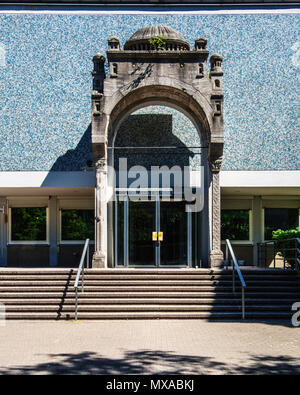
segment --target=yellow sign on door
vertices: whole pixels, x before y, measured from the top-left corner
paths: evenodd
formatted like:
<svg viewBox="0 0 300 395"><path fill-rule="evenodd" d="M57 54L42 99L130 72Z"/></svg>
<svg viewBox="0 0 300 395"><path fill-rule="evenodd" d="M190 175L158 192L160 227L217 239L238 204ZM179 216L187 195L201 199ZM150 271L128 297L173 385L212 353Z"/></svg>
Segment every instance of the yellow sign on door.
<svg viewBox="0 0 300 395"><path fill-rule="evenodd" d="M152 241L157 241L157 232L152 232Z"/></svg>
<svg viewBox="0 0 300 395"><path fill-rule="evenodd" d="M158 239L159 241L163 241L163 232L158 232Z"/></svg>

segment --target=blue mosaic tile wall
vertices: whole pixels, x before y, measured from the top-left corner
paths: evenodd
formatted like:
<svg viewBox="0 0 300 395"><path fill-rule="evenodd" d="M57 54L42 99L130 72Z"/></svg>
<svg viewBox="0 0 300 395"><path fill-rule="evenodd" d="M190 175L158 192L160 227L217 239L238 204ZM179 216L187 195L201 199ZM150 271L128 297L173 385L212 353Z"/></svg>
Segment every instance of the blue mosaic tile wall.
<svg viewBox="0 0 300 395"><path fill-rule="evenodd" d="M0 171L16 170L78 170L85 167L87 159L91 157L90 140L90 104L92 57L97 52L105 53L107 46L106 39L112 35L117 35L123 44L139 27L155 24L164 24L177 29L192 46L196 37L202 35L207 38L210 53L220 53L223 57L225 105L225 135L224 170L285 170L300 169L299 148L299 79L300 60L299 16L291 15L82 15L0 15ZM179 134L188 135L185 127L180 126Z"/></svg>

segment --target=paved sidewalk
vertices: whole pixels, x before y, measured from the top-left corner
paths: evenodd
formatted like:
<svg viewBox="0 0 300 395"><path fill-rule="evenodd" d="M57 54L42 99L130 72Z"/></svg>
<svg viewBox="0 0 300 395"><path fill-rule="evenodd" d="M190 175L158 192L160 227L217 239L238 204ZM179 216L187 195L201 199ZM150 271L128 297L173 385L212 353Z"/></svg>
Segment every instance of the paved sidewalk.
<svg viewBox="0 0 300 395"><path fill-rule="evenodd" d="M138 320L110 321L73 322L27 321L8 321L5 327L0 327L0 373L5 374L153 374L269 374L300 373L300 328L294 328L286 321L277 321L265 323L244 322L211 322L199 320Z"/></svg>

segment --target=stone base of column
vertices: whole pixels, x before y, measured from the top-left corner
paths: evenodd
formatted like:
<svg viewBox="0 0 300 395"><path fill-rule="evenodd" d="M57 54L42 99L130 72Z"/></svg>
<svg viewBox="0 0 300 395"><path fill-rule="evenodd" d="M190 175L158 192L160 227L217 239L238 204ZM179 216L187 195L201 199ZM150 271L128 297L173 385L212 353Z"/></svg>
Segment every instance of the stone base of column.
<svg viewBox="0 0 300 395"><path fill-rule="evenodd" d="M106 256L99 252L95 252L93 255L92 262L92 268L106 268Z"/></svg>
<svg viewBox="0 0 300 395"><path fill-rule="evenodd" d="M210 267L214 267L219 268L223 266L223 262L224 258L223 253L221 250L216 251L212 250L209 257L210 265Z"/></svg>

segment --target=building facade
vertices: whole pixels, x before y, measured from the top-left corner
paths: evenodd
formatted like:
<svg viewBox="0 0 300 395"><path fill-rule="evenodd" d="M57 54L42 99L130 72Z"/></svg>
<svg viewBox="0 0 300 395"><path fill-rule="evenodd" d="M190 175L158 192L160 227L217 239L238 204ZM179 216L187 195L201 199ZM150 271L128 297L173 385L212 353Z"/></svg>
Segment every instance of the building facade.
<svg viewBox="0 0 300 395"><path fill-rule="evenodd" d="M85 238L91 238L93 247L90 252L93 267L205 267L222 265L225 237L231 240L239 259L250 265L258 265L257 243L271 239L272 230L299 227L300 189L299 132L299 11L296 7L254 9L232 8L209 9L193 7L188 9L154 8L150 10L85 7L33 7L8 6L1 9L0 50L1 94L0 219L0 266L35 266L52 267L77 266Z"/></svg>

